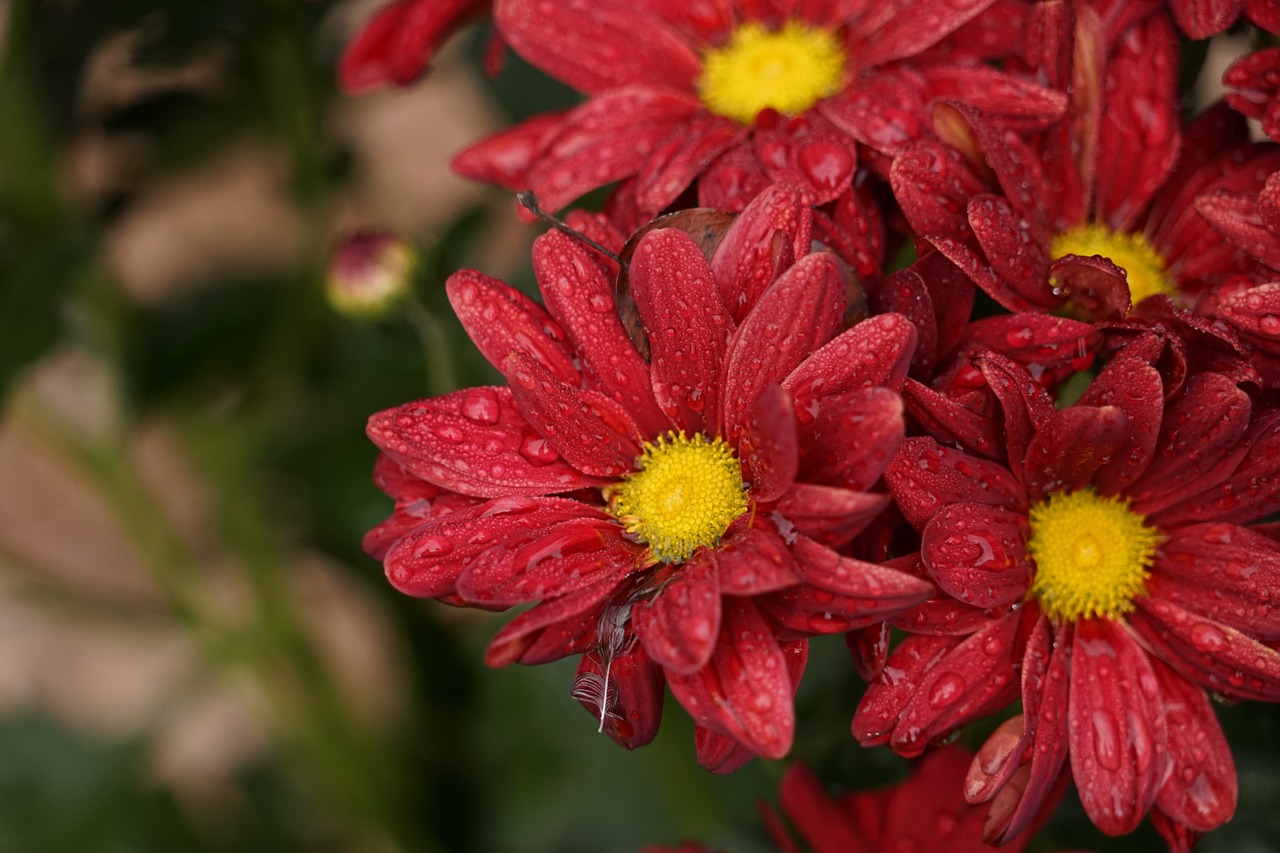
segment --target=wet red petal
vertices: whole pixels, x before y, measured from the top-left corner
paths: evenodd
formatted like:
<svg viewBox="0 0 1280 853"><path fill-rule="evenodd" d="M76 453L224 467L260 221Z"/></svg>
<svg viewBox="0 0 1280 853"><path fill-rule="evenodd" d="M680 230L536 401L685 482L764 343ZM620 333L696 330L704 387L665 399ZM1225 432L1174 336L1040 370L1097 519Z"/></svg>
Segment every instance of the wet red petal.
<svg viewBox="0 0 1280 853"><path fill-rule="evenodd" d="M1263 644L1230 627L1187 610L1170 601L1147 597L1136 599L1138 609L1129 615L1130 622L1146 644L1186 677L1208 690L1236 698L1275 702L1280 700L1280 651Z"/></svg>
<svg viewBox="0 0 1280 853"><path fill-rule="evenodd" d="M810 355L786 377L783 386L791 394L802 422L809 422L817 413L821 398L879 385L899 391L905 379L916 341L916 328L902 314L886 313L871 317L846 330L826 343Z"/></svg>
<svg viewBox="0 0 1280 853"><path fill-rule="evenodd" d="M743 421L738 443L738 452L754 500L759 503L767 503L778 499L792 487L798 470L799 456L795 417L791 401L778 384L770 384L749 408Z"/></svg>
<svg viewBox="0 0 1280 853"><path fill-rule="evenodd" d="M1192 39L1203 39L1221 32L1228 28L1239 16L1244 6L1244 0L1169 0L1169 6L1174 20L1179 28Z"/></svg>
<svg viewBox="0 0 1280 853"><path fill-rule="evenodd" d="M1168 600L1190 611L1222 623L1263 641L1280 640L1280 610L1272 599L1280 588L1280 555L1273 540L1247 528L1225 523L1206 523L1175 529L1160 547L1152 576L1146 584L1151 596Z"/></svg>
<svg viewBox="0 0 1280 853"><path fill-rule="evenodd" d="M628 749L634 749L648 744L656 734L660 724L665 688L665 680L660 667L650 660L639 644L634 644L612 658L608 667L608 689L613 700L608 708L604 722L604 731L617 742ZM578 677L591 673L602 679L606 676L604 670L594 654L588 653L582 659L578 669ZM579 700L592 715L599 715L599 706L587 700Z"/></svg>
<svg viewBox="0 0 1280 853"><path fill-rule="evenodd" d="M1154 672L1158 681L1169 732L1169 755L1172 769L1157 795L1156 804L1165 814L1184 825L1201 832L1212 830L1232 817L1237 803L1237 776L1230 748L1217 721L1211 704L1204 691L1158 661L1153 661Z"/></svg>
<svg viewBox="0 0 1280 853"><path fill-rule="evenodd" d="M951 0L947 2L930 0L919 4L908 15L898 14L892 16L865 42L857 45L857 62L865 68L912 56L933 45L991 5L995 0Z"/></svg>
<svg viewBox="0 0 1280 853"><path fill-rule="evenodd" d="M797 185L786 183L775 183L753 198L729 228L711 258L711 264L723 299L739 322L745 317L765 290L781 274L782 257L797 258L808 253L813 220L809 203Z"/></svg>
<svg viewBox="0 0 1280 853"><path fill-rule="evenodd" d="M798 479L802 481L858 490L867 490L878 480L900 443L905 429L902 402L898 394L883 388L867 388L822 398L815 420L800 429L800 444L803 454Z"/></svg>
<svg viewBox="0 0 1280 853"><path fill-rule="evenodd" d="M538 604L522 613L505 626L495 635L486 651L485 660L490 667L498 667L517 662L530 665L557 660L571 654L584 652L595 642L598 610L619 586L618 579L606 579L596 584Z"/></svg>
<svg viewBox="0 0 1280 853"><path fill-rule="evenodd" d="M913 437L903 441L885 472L885 478L898 505L909 523L920 531L942 507L962 502L978 503L1012 510L1026 508L1022 489L1005 467L941 445L933 438Z"/></svg>
<svg viewBox="0 0 1280 853"><path fill-rule="evenodd" d="M894 726L888 743L896 753L909 757L920 754L930 742L941 739L969 721L993 712L1008 704L1017 695L1015 673L1010 648L1017 631L1018 619L1008 618L992 624L963 640L920 677Z"/></svg>
<svg viewBox="0 0 1280 853"><path fill-rule="evenodd" d="M533 265L548 310L563 327L581 359L585 373L597 386L625 408L646 436L657 435L670 425L653 398L649 375L649 368L632 344L621 324L614 298L614 284L608 280L588 249L561 232L553 229L537 239L533 247Z"/></svg>
<svg viewBox="0 0 1280 853"><path fill-rule="evenodd" d="M887 608L902 609L923 601L933 593L934 587L929 583L898 570L844 556L802 536L791 546L798 572L805 583L845 595L864 598L867 611L874 609L884 615Z"/></svg>
<svg viewBox="0 0 1280 853"><path fill-rule="evenodd" d="M830 486L798 483L779 499L776 510L797 532L829 548L837 549L845 546L873 520L890 503L887 495L869 493Z"/></svg>
<svg viewBox="0 0 1280 853"><path fill-rule="evenodd" d="M860 678L868 682L874 680L882 670L886 663L890 646L891 634L889 622L880 622L865 628L855 629L845 633L845 642Z"/></svg>
<svg viewBox="0 0 1280 853"><path fill-rule="evenodd" d="M1263 222L1257 198L1247 194L1235 194L1219 191L1197 197L1195 204L1196 211L1231 242L1243 248L1260 261L1273 269L1280 268L1280 236Z"/></svg>
<svg viewBox="0 0 1280 853"><path fill-rule="evenodd" d="M719 775L725 775L736 772L757 756L756 752L744 745L735 738L721 734L702 725L695 725L695 745L696 755L699 765L710 772ZM703 853L700 848L694 853Z"/></svg>
<svg viewBox="0 0 1280 853"><path fill-rule="evenodd" d="M650 12L624 3L593 3L589 13L571 3L546 3L535 0L506 0L495 5L495 23L505 39L526 61L584 93L595 93L626 85L640 83L690 90L701 71L701 62L688 42Z"/></svg>
<svg viewBox="0 0 1280 853"><path fill-rule="evenodd" d="M836 126L882 155L894 156L907 144L923 136L927 115L925 104L926 80L920 72L906 65L896 65L885 68L868 69L861 74L855 83L836 95L818 103L815 109Z"/></svg>
<svg viewBox="0 0 1280 853"><path fill-rule="evenodd" d="M624 540L616 521L593 518L578 518L550 524L542 529L541 533L525 542L514 540L483 551L470 560L456 581L456 592L469 600L489 604L511 605L560 596L611 578L618 579L636 570L639 554L636 546Z"/></svg>
<svg viewBox="0 0 1280 853"><path fill-rule="evenodd" d="M961 642L961 637L920 635L906 637L890 654L880 673L868 687L857 707L851 725L853 737L863 746L880 745L887 743L905 707L915 693L922 680L933 667Z"/></svg>
<svg viewBox="0 0 1280 853"><path fill-rule="evenodd" d="M649 656L669 673L691 674L707 664L718 638L721 620L721 601L719 585L719 556L712 548L702 548L647 602L633 606L631 617L632 626Z"/></svg>
<svg viewBox="0 0 1280 853"><path fill-rule="evenodd" d="M370 416L366 431L372 442L416 476L465 494L488 498L514 494L549 494L605 484L607 480L586 475L569 465L525 419L515 405L511 389L504 387L478 387L404 405Z"/></svg>
<svg viewBox="0 0 1280 853"><path fill-rule="evenodd" d="M952 397L938 392L910 378L904 386L903 399L910 417L935 439L948 444L956 444L968 451L990 458L998 458L1005 452L1001 445L1002 424L994 418L975 412Z"/></svg>
<svg viewBox="0 0 1280 853"><path fill-rule="evenodd" d="M991 295L1011 310L1053 310L1061 305L1062 299L1051 290L1048 270L1050 261L1046 245L1032 229L1023 215L1019 213L1003 198L989 194L981 194L970 199L967 209L968 221L983 252L1003 285L999 293Z"/></svg>
<svg viewBox="0 0 1280 853"><path fill-rule="evenodd" d="M797 762L792 764L785 772L779 785L779 802L788 818L815 853L869 853L870 848L863 843L865 839L850 824L843 810L826 793L817 775L805 765Z"/></svg>
<svg viewBox="0 0 1280 853"><path fill-rule="evenodd" d="M1137 358L1126 358L1123 351L1101 371L1081 398L1079 404L1089 406L1109 406L1123 411L1130 425L1129 435L1125 444L1113 454L1111 461L1102 463L1093 477L1093 482L1104 496L1121 492L1143 472L1153 456L1163 408L1163 383L1159 371Z"/></svg>
<svg viewBox="0 0 1280 853"><path fill-rule="evenodd" d="M785 378L811 353L828 340L837 328L844 311L844 283L838 267L839 261L833 254L822 252L805 255L785 271L760 297L730 340L722 372L722 428L720 432L731 445L735 444L748 411L766 387Z"/></svg>
<svg viewBox="0 0 1280 853"><path fill-rule="evenodd" d="M667 671L668 683L673 694L689 712L695 722L734 738L764 758L780 758L789 750L794 732L793 681L787 656L774 638L770 625L759 613L748 598L725 598L721 635L708 665L688 675Z"/></svg>
<svg viewBox="0 0 1280 853"><path fill-rule="evenodd" d="M638 174L635 191L636 201L640 209L655 215L670 206L719 155L747 137L748 130L745 126L726 118L708 113L699 113L677 126L653 148Z"/></svg>
<svg viewBox="0 0 1280 853"><path fill-rule="evenodd" d="M1077 491L1091 484L1098 469L1111 462L1128 445L1132 427L1123 410L1110 406L1094 407L1076 405L1053 413L1047 424L1037 432L1027 447L1023 470L1023 478L1028 498L1037 501L1052 493Z"/></svg>
<svg viewBox="0 0 1280 853"><path fill-rule="evenodd" d="M409 532L392 546L384 560L389 581L402 592L416 597L434 597L454 593L457 578L479 554L496 547L500 554L513 555L519 547L541 537L548 526L569 521L606 521L611 517L578 501L558 498L503 497L467 509L463 509L424 524Z"/></svg>
<svg viewBox="0 0 1280 853"><path fill-rule="evenodd" d="M1024 596L1028 588L1033 564L1026 550L1026 517L1024 512L980 503L955 503L943 507L929 521L922 532L921 557L938 586L961 601L979 608L991 608L1011 604Z"/></svg>
<svg viewBox="0 0 1280 853"><path fill-rule="evenodd" d="M1015 476L1021 478L1021 463L1025 459L1027 448L1038 430L1047 423L1055 407L1045 391L1023 367L1005 357L990 353L977 360L977 364L991 389L1000 402L1004 415L1007 456Z"/></svg>
<svg viewBox="0 0 1280 853"><path fill-rule="evenodd" d="M640 456L641 437L637 427L623 407L602 392L573 388L557 380L537 362L522 353L514 352L507 359L505 371L509 377L514 401L526 419L570 465L591 476L616 477L634 470L636 458Z"/></svg>
<svg viewBox="0 0 1280 853"><path fill-rule="evenodd" d="M692 433L705 432L719 421L719 377L731 326L709 265L693 239L682 230L657 228L643 236L633 256L629 276L633 296L649 334L654 392L665 413L677 424Z"/></svg>
<svg viewBox="0 0 1280 853"><path fill-rule="evenodd" d="M567 111L556 111L537 115L512 128L490 136L460 152L451 163L451 167L456 173L475 180L494 183L512 190L528 189L529 183L529 171L551 140L562 131Z"/></svg>
<svg viewBox="0 0 1280 853"><path fill-rule="evenodd" d="M489 362L500 371L505 371L508 354L515 352L524 352L537 361L559 380L574 385L580 384L581 376L573 361L574 355L563 330L542 307L518 291L502 282L471 270L463 270L450 276L446 284L448 298L458 318L477 347Z"/></svg>
<svg viewBox="0 0 1280 853"><path fill-rule="evenodd" d="M1109 835L1125 834L1136 828L1153 804L1168 768L1168 733L1158 683L1145 653L1122 625L1104 617L1077 621L1072 646L1068 724L1072 771L1084 810L1097 827Z"/></svg>
<svg viewBox="0 0 1280 853"><path fill-rule="evenodd" d="M772 181L792 183L803 188L810 203L815 206L827 204L851 189L857 162L856 147L848 136L815 111L794 117L776 116L770 121L758 120L752 139L753 149L767 177Z"/></svg>
<svg viewBox="0 0 1280 853"><path fill-rule="evenodd" d="M1242 455L1237 451L1230 454L1200 487L1209 486L1198 494L1185 498L1181 504L1175 503L1158 513L1158 522L1163 525L1210 520L1218 520L1239 523L1253 522L1280 509L1280 413L1272 410L1254 420L1242 444L1247 450ZM1214 484L1222 474L1228 474L1224 482Z"/></svg>
<svg viewBox="0 0 1280 853"><path fill-rule="evenodd" d="M790 549L778 532L772 521L753 514L744 514L733 522L716 550L719 567L719 586L723 595L759 595L799 583Z"/></svg>

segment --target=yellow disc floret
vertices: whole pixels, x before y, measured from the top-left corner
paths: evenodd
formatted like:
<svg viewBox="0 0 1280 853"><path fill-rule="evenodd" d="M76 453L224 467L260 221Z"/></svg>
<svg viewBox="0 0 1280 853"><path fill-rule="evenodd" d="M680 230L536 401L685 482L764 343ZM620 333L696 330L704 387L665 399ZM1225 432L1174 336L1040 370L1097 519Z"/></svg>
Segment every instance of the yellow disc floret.
<svg viewBox="0 0 1280 853"><path fill-rule="evenodd" d="M1131 306L1150 296L1160 294L1176 296L1178 292L1175 280L1168 274L1165 260L1142 234L1117 232L1102 224L1094 223L1072 228L1056 236L1050 244L1050 255L1054 261L1068 254L1086 257L1103 256L1125 271L1129 288Z"/></svg>
<svg viewBox="0 0 1280 853"><path fill-rule="evenodd" d="M648 546L653 558L666 563L682 563L700 546L714 546L734 519L746 511L748 504L739 463L728 444L721 438L711 440L701 433L689 438L682 432L661 435L655 443L645 442L635 471L604 491L610 511L621 521L626 530Z"/></svg>
<svg viewBox="0 0 1280 853"><path fill-rule="evenodd" d="M744 23L736 29L728 43L705 53L702 74L698 84L700 96L710 112L748 124L766 107L791 115L802 113L818 101L839 91L843 81L845 54L839 38L833 31L814 28L792 21L776 32L754 22Z"/></svg>
<svg viewBox="0 0 1280 853"><path fill-rule="evenodd" d="M1143 595L1156 548L1163 538L1159 531L1147 525L1144 517L1132 511L1127 498L1100 496L1091 488L1069 493L1056 493L1031 508L1028 550L1037 565L1031 590L1048 616L1058 622L1097 617L1119 618L1134 609L1133 598Z"/></svg>

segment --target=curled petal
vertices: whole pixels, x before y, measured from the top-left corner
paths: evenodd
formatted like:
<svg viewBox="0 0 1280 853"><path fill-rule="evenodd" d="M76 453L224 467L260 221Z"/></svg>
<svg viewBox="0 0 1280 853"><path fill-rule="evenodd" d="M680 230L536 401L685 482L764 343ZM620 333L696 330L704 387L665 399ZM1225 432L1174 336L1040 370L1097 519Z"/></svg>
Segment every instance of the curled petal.
<svg viewBox="0 0 1280 853"><path fill-rule="evenodd" d="M791 117L778 115L758 120L752 138L754 150L770 180L790 182L802 187L812 206L826 205L851 189L857 164L856 147L845 133L839 130L817 111Z"/></svg>
<svg viewBox="0 0 1280 853"><path fill-rule="evenodd" d="M858 705L851 725L853 737L863 746L880 745L887 743L899 720L903 710L916 692L923 679L949 652L960 644L962 638L940 635L913 635L906 638L891 652L879 674L869 685Z"/></svg>
<svg viewBox="0 0 1280 853"><path fill-rule="evenodd" d="M766 758L780 758L789 750L794 733L793 682L788 656L775 639L771 627L748 598L725 598L721 636L707 665L689 674L667 671L668 684L673 694L689 712L696 723L736 739L739 743Z"/></svg>
<svg viewBox="0 0 1280 853"><path fill-rule="evenodd" d="M366 429L372 442L412 474L462 494L485 497L519 494L549 494L605 484L607 480L587 475L568 464L526 420L516 407L511 389L504 387L478 387L407 404L372 415Z"/></svg>
<svg viewBox="0 0 1280 853"><path fill-rule="evenodd" d="M723 299L738 320L743 318L759 297L781 272L780 263L783 257L797 258L809 253L812 218L809 202L798 187L790 183L774 183L766 188L748 204L730 226L710 260Z"/></svg>
<svg viewBox="0 0 1280 853"><path fill-rule="evenodd" d="M907 411L915 421L937 441L946 444L956 444L973 453L990 458L998 458L1003 452L1001 422L987 415L975 412L951 396L940 393L912 379L908 379L904 387L903 396Z"/></svg>
<svg viewBox="0 0 1280 853"><path fill-rule="evenodd" d="M1093 477L1093 482L1104 496L1119 493L1145 470L1155 452L1156 440L1163 407L1163 383L1159 371L1139 359L1123 357L1121 353L1102 370L1079 401L1080 405L1113 407L1123 412L1131 427L1125 444L1113 454L1111 461L1102 463Z"/></svg>
<svg viewBox="0 0 1280 853"><path fill-rule="evenodd" d="M1077 621L1072 644L1068 726L1072 771L1085 813L1104 832L1115 836L1134 830L1153 804L1167 771L1168 731L1158 684L1146 654L1122 625L1104 617Z"/></svg>
<svg viewBox="0 0 1280 853"><path fill-rule="evenodd" d="M884 388L867 388L823 398L815 411L811 411L812 420L800 429L800 447L804 449L797 480L859 490L869 489L876 483L902 440L905 429L902 400L898 394Z"/></svg>
<svg viewBox="0 0 1280 853"><path fill-rule="evenodd" d="M1175 821L1196 831L1206 833L1232 818L1237 802L1237 775L1230 748L1216 719L1212 706L1204 691L1158 661L1151 663L1159 685L1169 732L1169 755L1172 769L1157 795L1156 806Z"/></svg>
<svg viewBox="0 0 1280 853"><path fill-rule="evenodd" d="M919 603L933 594L934 588L927 582L895 569L861 561L841 555L801 535L792 546L798 572L804 582L832 592L864 598L867 609L885 607L900 609Z"/></svg>
<svg viewBox="0 0 1280 853"><path fill-rule="evenodd" d="M864 628L855 629L845 633L846 644L859 675L864 681L870 682L878 676L887 662L891 636L889 622L880 622Z"/></svg>
<svg viewBox="0 0 1280 853"><path fill-rule="evenodd" d="M730 148L740 143L747 134L747 129L742 125L729 119L709 113L696 113L687 121L671 129L667 136L657 143L639 172L635 189L636 201L641 210L655 214L669 207L706 169L715 158Z"/></svg>
<svg viewBox="0 0 1280 853"><path fill-rule="evenodd" d="M719 558L715 549L701 548L649 602L633 606L631 617L633 628L650 657L670 673L690 674L704 666L710 658L719 634L721 618L721 601L719 585Z"/></svg>
<svg viewBox="0 0 1280 853"><path fill-rule="evenodd" d="M874 386L882 386L896 391L902 389L916 341L916 328L906 317L900 314L887 313L868 318L830 340L806 358L782 383L795 401L798 413L803 417L807 411L810 421L821 398Z"/></svg>
<svg viewBox="0 0 1280 853"><path fill-rule="evenodd" d="M1099 468L1113 460L1128 444L1132 429L1125 412L1117 407L1108 406L1094 407L1077 405L1055 412L1044 429L1037 432L1028 445L1023 465L1023 478L1028 496L1033 501L1042 499L1046 495L1060 491L1073 492L1091 484Z"/></svg>
<svg viewBox="0 0 1280 853"><path fill-rule="evenodd" d="M963 602L979 608L989 608L1010 605L1027 593L1033 565L1026 549L1026 521L1024 513L997 506L975 503L958 503L945 506L934 515L922 533L921 556L932 577L941 589Z"/></svg>
<svg viewBox="0 0 1280 853"><path fill-rule="evenodd" d="M604 730L615 741L628 749L634 749L648 744L657 733L661 717L665 683L661 668L650 659L639 644L634 644L609 660L607 675L594 655L590 653L584 655L578 669L578 680L589 674L605 683L605 698L608 703L603 724ZM599 706L590 700L580 699L584 707L595 716L600 713Z"/></svg>
<svg viewBox="0 0 1280 853"><path fill-rule="evenodd" d="M725 775L736 772L757 756L756 752L732 737L721 734L705 726L695 724L695 752L699 765L714 774Z"/></svg>

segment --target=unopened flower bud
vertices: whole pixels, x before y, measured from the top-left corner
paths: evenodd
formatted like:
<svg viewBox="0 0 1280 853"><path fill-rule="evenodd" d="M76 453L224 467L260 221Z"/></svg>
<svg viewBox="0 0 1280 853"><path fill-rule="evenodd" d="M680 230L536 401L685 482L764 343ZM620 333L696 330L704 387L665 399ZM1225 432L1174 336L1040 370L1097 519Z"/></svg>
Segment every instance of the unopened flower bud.
<svg viewBox="0 0 1280 853"><path fill-rule="evenodd" d="M339 313L365 319L378 319L393 313L410 294L412 278L419 259L415 250L397 236L381 232L358 232L344 239L331 256L326 284L326 294L331 305Z"/></svg>

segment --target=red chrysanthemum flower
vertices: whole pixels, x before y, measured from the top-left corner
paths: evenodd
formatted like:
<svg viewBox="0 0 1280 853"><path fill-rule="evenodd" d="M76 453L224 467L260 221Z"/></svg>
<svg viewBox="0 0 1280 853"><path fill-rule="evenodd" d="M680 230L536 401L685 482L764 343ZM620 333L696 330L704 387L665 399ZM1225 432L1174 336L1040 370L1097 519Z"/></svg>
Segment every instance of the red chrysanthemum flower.
<svg viewBox="0 0 1280 853"><path fill-rule="evenodd" d="M343 91L354 94L386 86L406 86L422 76L438 48L463 24L485 13L491 0L395 0L376 11L353 38L344 51L339 63L338 80ZM485 64L495 70L502 46L496 39L490 47Z"/></svg>
<svg viewBox="0 0 1280 853"><path fill-rule="evenodd" d="M1076 9L1074 30L1065 4L1043 4L1037 8L1032 45L1048 46L1038 61L1050 82L1074 93L1071 108L1059 126L1030 141L1003 129L969 106L953 105L937 123L952 145L926 140L909 145L895 160L889 177L907 222L1008 310L1069 313L1085 321L1118 320L1144 299L1166 296L1188 305L1209 285L1259 268L1251 256L1206 227L1193 202L1197 195L1210 192L1258 190L1269 173L1280 166L1280 150L1249 143L1244 125L1223 109L1210 110L1183 134L1176 88L1178 41L1164 14L1149 14L1109 42L1101 18L1086 4Z"/></svg>
<svg viewBox="0 0 1280 853"><path fill-rule="evenodd" d="M769 807L761 806L767 827L780 852L797 853L804 848L817 853L991 853L998 849L1014 853L1022 852L1034 836L1031 832L999 849L983 841L984 810L965 802L961 790L973 756L966 748L954 744L934 751L913 764L909 778L899 784L876 790L851 791L836 798L829 796L812 770L803 764L792 764L780 782L780 808L805 846L801 848L783 820ZM643 853L702 853L708 848L687 842L679 847L646 847Z"/></svg>
<svg viewBox="0 0 1280 853"><path fill-rule="evenodd" d="M904 0L867 4L725 0L692 6L679 0L600 0L551 4L540 0L497 0L494 13L498 29L514 50L535 66L589 96L587 103L563 113L542 115L464 151L453 163L462 174L518 190L533 189L549 209L562 207L587 191L627 178L624 207L650 216L667 208L696 181L701 205L737 211L770 182L782 180L803 185L813 205L823 205L850 194L859 162L855 141L888 156L928 126L927 104L936 97L958 97L1006 117L1039 125L1060 114L1066 103L1061 94L977 63L973 54L938 56L914 66L901 61L922 53L990 6L994 0Z"/></svg>
<svg viewBox="0 0 1280 853"><path fill-rule="evenodd" d="M887 495L870 493L903 433L900 389L914 342L914 328L899 315L877 316L842 332L847 280L830 252L810 253L811 214L798 189L779 186L764 194L735 220L707 255L686 231L658 227L635 240L625 277L634 306L633 341L618 314L608 262L557 230L539 237L532 254L546 309L502 283L468 270L451 276L446 288L458 316L481 351L509 380L509 387L472 388L373 415L368 434L389 459L380 470L397 500L397 512L370 536L369 551L382 555L390 582L411 595L494 608L538 602L501 629L488 649L489 664L536 663L584 653L575 693L617 740L631 747L646 743L656 731L664 681L698 723L698 758L711 769L732 770L757 753L775 759L789 750L794 726L792 695L805 661L807 637L870 624L929 596L930 583L837 553L888 503ZM414 491L401 476L431 484Z"/></svg>
<svg viewBox="0 0 1280 853"><path fill-rule="evenodd" d="M965 791L972 802L995 800L989 838L1008 840L1028 824L1068 758L1085 810L1096 825L1110 835L1130 832L1150 809L1162 827L1190 833L1210 830L1232 816L1237 786L1231 754L1214 717L1206 691L1238 699L1280 700L1280 612L1273 603L1280 586L1280 547L1265 531L1248 526L1280 508L1280 412L1256 410L1248 395L1219 373L1193 374L1167 401L1160 372L1124 351L1102 370L1078 403L1060 410L1024 369L994 354L979 362L1003 409L1004 458L955 449L930 438L907 438L885 473L897 506L920 537L920 553L901 562L916 565L947 594L892 620L913 633L891 653L855 714L853 732L864 744L886 743L906 755L1022 695L1022 714L999 729L977 757Z"/></svg>

